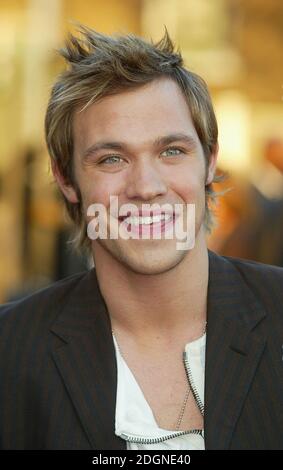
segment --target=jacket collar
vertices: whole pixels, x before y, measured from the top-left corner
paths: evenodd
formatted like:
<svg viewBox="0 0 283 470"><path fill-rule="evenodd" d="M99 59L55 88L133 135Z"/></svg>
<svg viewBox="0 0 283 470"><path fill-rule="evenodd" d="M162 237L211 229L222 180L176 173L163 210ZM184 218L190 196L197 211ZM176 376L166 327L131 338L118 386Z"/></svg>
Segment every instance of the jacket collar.
<svg viewBox="0 0 283 470"><path fill-rule="evenodd" d="M232 261L209 251L209 283L207 303L207 335L205 381L205 444L207 449L222 449L229 448L234 430L258 363L264 348L264 341L257 333L256 326L264 318L265 313L245 280ZM119 437L115 435L115 419L117 376L117 368L115 351L111 329L111 324L105 303L101 294L95 270L91 269L79 282L74 290L69 294L67 303L63 306L50 330L61 339L60 346L53 349L52 355L72 400L92 448L101 450L126 449L126 443Z"/></svg>

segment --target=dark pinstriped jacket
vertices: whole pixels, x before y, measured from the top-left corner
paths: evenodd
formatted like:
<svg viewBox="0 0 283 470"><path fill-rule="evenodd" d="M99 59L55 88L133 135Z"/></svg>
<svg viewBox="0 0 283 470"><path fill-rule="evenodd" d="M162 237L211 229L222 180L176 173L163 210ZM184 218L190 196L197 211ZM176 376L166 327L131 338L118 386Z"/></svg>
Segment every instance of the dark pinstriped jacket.
<svg viewBox="0 0 283 470"><path fill-rule="evenodd" d="M93 270L64 280L19 302L1 307L0 323L0 448L5 449L126 449L126 443L114 434L117 369L109 317L98 287L95 272ZM208 317L205 380L205 417L204 421L206 449L283 449L283 269L241 260L221 257L209 251Z"/></svg>

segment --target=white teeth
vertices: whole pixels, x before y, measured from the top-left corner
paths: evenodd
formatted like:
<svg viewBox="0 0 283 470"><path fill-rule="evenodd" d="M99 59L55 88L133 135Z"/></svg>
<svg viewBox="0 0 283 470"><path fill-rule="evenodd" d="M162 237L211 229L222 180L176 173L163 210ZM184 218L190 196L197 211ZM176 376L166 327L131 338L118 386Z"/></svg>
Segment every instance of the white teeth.
<svg viewBox="0 0 283 470"><path fill-rule="evenodd" d="M138 217L134 216L132 217L128 217L123 221L129 224L138 226L139 225L148 225L154 223L158 223L163 220L167 221L167 220L171 219L171 215L167 214L164 214L160 215L144 217Z"/></svg>

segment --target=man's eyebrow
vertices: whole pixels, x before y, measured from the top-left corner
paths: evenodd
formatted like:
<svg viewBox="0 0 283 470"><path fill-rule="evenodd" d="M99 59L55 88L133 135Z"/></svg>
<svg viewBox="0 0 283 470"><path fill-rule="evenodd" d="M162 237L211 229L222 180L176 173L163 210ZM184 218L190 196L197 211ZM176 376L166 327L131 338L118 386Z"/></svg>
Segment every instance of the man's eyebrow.
<svg viewBox="0 0 283 470"><path fill-rule="evenodd" d="M83 152L82 157L85 158L99 151L100 150L105 150L109 149L114 150L123 150L124 146L122 142L114 142L108 141L110 142L99 142L90 146Z"/></svg>
<svg viewBox="0 0 283 470"><path fill-rule="evenodd" d="M196 146L197 144L196 138L191 135L190 135L183 133L175 133L177 134L172 134L160 137L156 140L154 144L157 146L161 146L170 144L170 143L178 141L182 141L192 146Z"/></svg>
<svg viewBox="0 0 283 470"><path fill-rule="evenodd" d="M164 136L159 137L153 142L153 146L158 147L164 146L172 143L173 142L182 141L191 146L196 146L197 144L196 138L191 135L188 135L184 133L175 133L177 134L172 134ZM115 141L104 141L93 144L89 147L83 152L82 157L85 158L101 150L106 150L108 149L113 150L117 150L121 151L128 147L126 143Z"/></svg>

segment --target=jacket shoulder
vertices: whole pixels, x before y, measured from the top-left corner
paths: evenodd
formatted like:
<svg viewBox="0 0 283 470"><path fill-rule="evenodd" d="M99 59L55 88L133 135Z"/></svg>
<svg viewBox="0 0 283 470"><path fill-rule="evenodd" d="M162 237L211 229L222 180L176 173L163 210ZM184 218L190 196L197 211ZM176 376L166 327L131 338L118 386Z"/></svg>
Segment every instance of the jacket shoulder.
<svg viewBox="0 0 283 470"><path fill-rule="evenodd" d="M0 306L0 331L8 324L16 322L19 320L23 321L23 319L31 321L34 318L45 317L47 321L51 321L55 316L68 295L84 277L87 273L87 271L66 278L56 282L33 293L19 300L7 303Z"/></svg>
<svg viewBox="0 0 283 470"><path fill-rule="evenodd" d="M281 321L283 318L283 311L282 307L283 301L283 268L278 266L270 265L248 260L238 258L224 257L229 263L231 263L238 272L243 280L249 287L257 298L259 300L264 304L268 311L273 312L277 311L280 315Z"/></svg>
<svg viewBox="0 0 283 470"><path fill-rule="evenodd" d="M278 283L282 285L283 281L283 267L272 265L270 265L250 260L247 260L239 258L235 258L227 256L222 257L234 265L235 268L245 277L251 281L260 281L264 280L268 283Z"/></svg>

